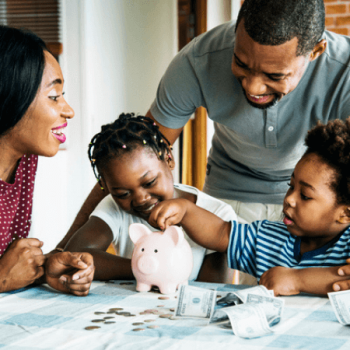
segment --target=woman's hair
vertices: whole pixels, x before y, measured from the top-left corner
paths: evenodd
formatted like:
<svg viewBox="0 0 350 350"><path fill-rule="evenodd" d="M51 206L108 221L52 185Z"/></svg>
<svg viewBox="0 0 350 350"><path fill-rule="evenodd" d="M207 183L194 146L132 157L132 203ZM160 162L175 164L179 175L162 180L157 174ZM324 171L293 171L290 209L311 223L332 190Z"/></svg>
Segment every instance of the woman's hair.
<svg viewBox="0 0 350 350"><path fill-rule="evenodd" d="M88 154L95 176L100 183L101 173L110 160L132 152L139 147L148 148L155 153L160 160L165 160L165 154L170 153L171 147L169 142L159 130L159 129L152 119L144 116L137 116L135 117L133 113L129 114L122 113L113 123L101 126L101 132L95 135L92 139L89 146Z"/></svg>
<svg viewBox="0 0 350 350"><path fill-rule="evenodd" d="M350 205L350 118L347 118L345 121L339 120L330 121L325 125L319 122L317 124L314 128L309 131L305 141L307 148L305 155L312 153L317 155L328 165L333 168L335 174L330 184L331 189L335 191L336 197L337 205Z"/></svg>
<svg viewBox="0 0 350 350"><path fill-rule="evenodd" d="M47 49L44 42L37 36L29 31L25 31L5 26L0 26L0 136L2 136L17 124L24 115L35 98L41 82L45 64L44 53Z"/></svg>

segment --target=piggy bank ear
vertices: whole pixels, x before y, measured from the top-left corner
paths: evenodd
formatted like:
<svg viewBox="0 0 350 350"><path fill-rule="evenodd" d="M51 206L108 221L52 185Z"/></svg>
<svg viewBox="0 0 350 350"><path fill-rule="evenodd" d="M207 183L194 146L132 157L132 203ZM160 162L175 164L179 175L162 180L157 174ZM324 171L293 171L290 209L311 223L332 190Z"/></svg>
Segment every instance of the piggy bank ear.
<svg viewBox="0 0 350 350"><path fill-rule="evenodd" d="M183 232L181 228L177 226L171 226L163 232L165 233L163 234L169 235L173 241L175 245L175 246L180 245L184 238L184 236Z"/></svg>
<svg viewBox="0 0 350 350"><path fill-rule="evenodd" d="M150 229L143 224L142 224L134 223L136 224L131 224L129 227L129 235L133 243L136 244L139 239L144 236L147 235L151 234L152 232Z"/></svg>

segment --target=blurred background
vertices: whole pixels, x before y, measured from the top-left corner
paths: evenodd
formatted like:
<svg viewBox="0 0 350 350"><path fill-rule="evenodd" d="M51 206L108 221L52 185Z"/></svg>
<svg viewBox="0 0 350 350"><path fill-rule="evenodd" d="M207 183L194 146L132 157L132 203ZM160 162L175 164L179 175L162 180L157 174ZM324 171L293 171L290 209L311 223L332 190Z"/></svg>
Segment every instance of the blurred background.
<svg viewBox="0 0 350 350"><path fill-rule="evenodd" d="M96 183L87 156L87 147L92 136L100 130L101 125L111 122L124 112L132 112L143 115L147 112L155 96L158 84L170 61L180 49L198 35L224 22L236 19L242 0L0 0L0 23L30 29L43 38L59 61L65 80L66 99L75 111L75 118L69 122L66 131L67 140L55 157L51 158L40 157L34 194L33 221L30 236L44 240L43 253L52 250L65 234L90 191ZM213 126L203 109L199 109L187 125L180 140L174 146L177 165L173 173L175 181L189 184L201 189L204 183L206 160L213 132ZM350 27L350 2L346 0L325 0L327 16L326 28L348 36Z"/></svg>

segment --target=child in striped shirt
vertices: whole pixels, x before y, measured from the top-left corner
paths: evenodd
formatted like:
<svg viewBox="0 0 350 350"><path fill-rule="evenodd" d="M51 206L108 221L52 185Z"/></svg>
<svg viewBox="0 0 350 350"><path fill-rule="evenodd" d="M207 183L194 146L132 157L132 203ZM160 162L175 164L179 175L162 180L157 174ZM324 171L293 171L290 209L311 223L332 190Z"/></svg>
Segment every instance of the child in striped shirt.
<svg viewBox="0 0 350 350"><path fill-rule="evenodd" d="M350 288L350 280L346 274L350 273L350 266L345 264L350 262L350 198L350 117L345 122L338 120L330 121L325 125L320 123L309 132L306 138L307 150L296 166L290 180L289 189L283 201L283 222L257 221L250 224L241 224L236 221L229 223L183 199L175 199L162 202L154 208L149 220L150 224L165 229L171 225L180 224L194 241L207 248L221 252L227 251L229 267L248 273L256 277L261 284L274 291L276 295L290 295L302 292L320 294Z"/></svg>

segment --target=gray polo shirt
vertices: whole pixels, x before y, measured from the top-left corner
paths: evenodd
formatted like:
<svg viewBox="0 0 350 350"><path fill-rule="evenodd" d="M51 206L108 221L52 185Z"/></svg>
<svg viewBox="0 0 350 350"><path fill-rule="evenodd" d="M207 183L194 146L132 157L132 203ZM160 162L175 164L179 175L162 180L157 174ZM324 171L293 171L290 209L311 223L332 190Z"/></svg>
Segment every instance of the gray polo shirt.
<svg viewBox="0 0 350 350"><path fill-rule="evenodd" d="M326 52L309 64L298 86L275 106L266 110L260 110L249 105L244 96L240 84L231 72L231 64L235 40L235 24L230 21L196 38L180 51L170 64L159 85L156 98L151 107L151 113L159 123L169 128L179 128L184 126L197 107L202 106L206 108L210 119L214 120L215 130L209 157L204 191L214 197L261 203L282 204L287 188L287 183L297 162L305 151L304 140L308 130L320 120L324 123L331 119L346 119L350 114L350 81L349 76L350 38L326 31L324 37L328 43Z"/></svg>

